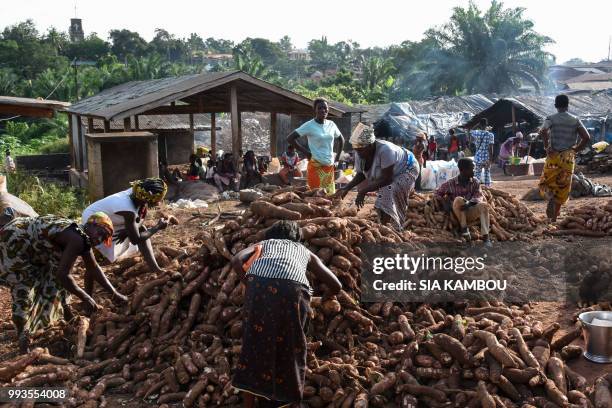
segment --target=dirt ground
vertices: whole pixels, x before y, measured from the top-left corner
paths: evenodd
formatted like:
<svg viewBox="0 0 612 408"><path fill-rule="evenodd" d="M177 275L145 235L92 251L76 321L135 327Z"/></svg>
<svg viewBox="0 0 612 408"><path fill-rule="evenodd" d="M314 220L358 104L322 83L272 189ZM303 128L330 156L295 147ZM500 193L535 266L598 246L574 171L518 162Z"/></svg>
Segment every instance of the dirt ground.
<svg viewBox="0 0 612 408"><path fill-rule="evenodd" d="M180 219L182 226L180 230L171 228L158 234L153 239L154 243L162 241L166 244L172 242L178 247L187 245L186 237L196 235L203 224L220 214L222 218L236 215L247 207L236 201L223 201L218 204L213 204L206 209L182 209L172 210L172 213ZM533 304L533 312L545 325L555 322L561 323L561 329L557 336L567 332L574 323L572 319L577 309L575 305L569 305L561 303L542 302ZM506 176L497 171L493 172L494 187L510 193L520 198L531 189L537 187L538 178L533 176L514 177ZM592 382L595 378L612 369L609 365L591 363L582 357L569 363L571 367ZM0 362L15 355L15 344L14 337L0 328ZM11 299L10 292L5 288L0 288L0 326L11 321ZM589 197L572 200L562 209L562 216L573 208L590 203L604 202L610 199ZM612 185L612 174L604 175L595 175L591 174L587 176L600 184ZM533 211L540 214L544 214L546 204L542 201L524 202ZM373 197L368 197L366 207L359 212L364 215L372 210ZM120 402L122 406L144 406L141 403L134 405L124 400ZM584 346L581 339L573 344ZM100 292L96 297L105 296ZM355 196L349 195L348 200Z"/></svg>

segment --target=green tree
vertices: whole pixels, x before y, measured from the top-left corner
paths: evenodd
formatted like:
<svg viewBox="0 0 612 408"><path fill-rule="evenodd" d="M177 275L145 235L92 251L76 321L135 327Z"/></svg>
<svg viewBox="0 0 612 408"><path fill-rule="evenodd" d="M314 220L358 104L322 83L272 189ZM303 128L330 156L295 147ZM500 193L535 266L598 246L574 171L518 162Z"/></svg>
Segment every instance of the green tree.
<svg viewBox="0 0 612 408"><path fill-rule="evenodd" d="M121 60L125 61L128 55L131 55L137 57L143 56L147 52L148 44L138 33L125 29L119 30L110 30L109 37L112 44L111 49L114 55L115 55Z"/></svg>
<svg viewBox="0 0 612 408"><path fill-rule="evenodd" d="M238 51L234 53L234 68L242 71L257 78L273 82L278 79L278 73L268 68L259 56L248 52Z"/></svg>
<svg viewBox="0 0 612 408"><path fill-rule="evenodd" d="M18 95L19 91L18 87L19 83L19 77L14 73L12 69L6 68L0 68L0 95L5 95L9 96Z"/></svg>
<svg viewBox="0 0 612 408"><path fill-rule="evenodd" d="M393 75L396 70L392 60L390 59L385 59L378 57L371 57L362 61L362 70L363 68L362 81L363 85L370 91L377 88L384 89L390 88L393 84L394 80Z"/></svg>
<svg viewBox="0 0 612 408"><path fill-rule="evenodd" d="M91 33L82 41L67 44L65 55L71 60L75 59L85 61L97 61L110 52L110 45L102 39L95 33Z"/></svg>
<svg viewBox="0 0 612 408"><path fill-rule="evenodd" d="M58 30L54 27L49 28L45 37L44 41L51 45L56 51L59 54L63 54L70 42L67 34L64 32Z"/></svg>
<svg viewBox="0 0 612 408"><path fill-rule="evenodd" d="M291 38L287 35L285 35L279 40L278 45L281 50L286 54L293 50L293 45L291 41Z"/></svg>
<svg viewBox="0 0 612 408"><path fill-rule="evenodd" d="M48 68L53 68L62 62L63 58L58 56L57 51L54 46L43 41L33 21L29 20L5 28L2 34L0 42L0 63L5 67L12 68L14 72L24 78L31 79L37 74Z"/></svg>
<svg viewBox="0 0 612 408"><path fill-rule="evenodd" d="M136 58L128 55L128 70L130 74L130 80L144 80L162 78L163 66L165 64L159 54L154 53L146 57Z"/></svg>
<svg viewBox="0 0 612 408"><path fill-rule="evenodd" d="M235 47L235 51L244 54L253 54L259 57L265 65L269 66L274 64L284 57L283 53L278 44L272 42L266 39L260 38L247 38Z"/></svg>
<svg viewBox="0 0 612 408"><path fill-rule="evenodd" d="M217 39L210 37L205 40L206 49L211 53L216 53L227 54L232 53L235 45L233 41L222 39Z"/></svg>
<svg viewBox="0 0 612 408"><path fill-rule="evenodd" d="M467 8L455 7L450 21L441 28L428 30L426 36L434 41L440 49L432 63L437 68L431 72L440 81L446 81L448 93L465 91L472 93L482 92L487 93L500 93L517 91L525 81L538 89L544 81L549 55L543 48L554 41L548 37L534 31L534 23L524 17L524 8L504 8L503 3L493 0L488 10L483 13L472 1ZM452 72L449 78L448 72Z"/></svg>
<svg viewBox="0 0 612 408"><path fill-rule="evenodd" d="M314 39L309 42L308 47L311 59L311 64L314 69L324 71L324 70L337 67L338 61L336 50L333 45L329 44L327 39L324 35L320 40Z"/></svg>
<svg viewBox="0 0 612 408"><path fill-rule="evenodd" d="M188 59L188 47L185 43L164 29L158 28L155 31L155 35L153 39L149 44L152 50L163 56L169 61L178 61Z"/></svg>

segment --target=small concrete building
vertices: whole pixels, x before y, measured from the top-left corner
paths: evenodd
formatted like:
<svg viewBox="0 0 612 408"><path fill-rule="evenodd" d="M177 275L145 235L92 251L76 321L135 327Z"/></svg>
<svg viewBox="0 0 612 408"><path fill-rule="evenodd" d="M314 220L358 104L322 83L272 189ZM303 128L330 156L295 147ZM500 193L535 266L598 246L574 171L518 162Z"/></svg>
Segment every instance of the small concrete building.
<svg viewBox="0 0 612 408"><path fill-rule="evenodd" d="M89 170L88 174L89 190L89 197L91 201L98 200L106 196L126 189L130 182L139 179L158 176L158 142L155 133L140 132L91 133L86 135Z"/></svg>

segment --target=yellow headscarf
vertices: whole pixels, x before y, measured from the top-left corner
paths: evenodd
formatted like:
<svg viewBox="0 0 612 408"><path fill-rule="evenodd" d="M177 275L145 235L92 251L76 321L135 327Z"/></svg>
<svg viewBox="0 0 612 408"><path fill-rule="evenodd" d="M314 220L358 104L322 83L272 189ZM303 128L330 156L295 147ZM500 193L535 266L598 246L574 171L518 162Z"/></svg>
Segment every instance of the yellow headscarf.
<svg viewBox="0 0 612 408"><path fill-rule="evenodd" d="M96 212L89 217L86 222L87 224L98 225L105 229L107 231L108 235L106 239L103 242L106 247L112 247L112 241L114 230L112 221L109 216L102 212Z"/></svg>
<svg viewBox="0 0 612 408"><path fill-rule="evenodd" d="M146 179L138 180L131 183L133 193L135 198L148 204L149 205L155 205L163 200L167 192L167 185L161 178L148 178Z"/></svg>

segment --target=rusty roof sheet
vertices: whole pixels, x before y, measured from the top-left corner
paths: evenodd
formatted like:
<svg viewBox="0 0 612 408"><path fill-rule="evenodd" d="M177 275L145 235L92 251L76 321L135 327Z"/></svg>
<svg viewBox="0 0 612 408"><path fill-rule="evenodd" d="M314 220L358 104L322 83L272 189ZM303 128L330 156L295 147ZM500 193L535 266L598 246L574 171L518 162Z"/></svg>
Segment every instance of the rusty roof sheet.
<svg viewBox="0 0 612 408"><path fill-rule="evenodd" d="M276 107L287 111L282 113L301 112L311 112L312 100L296 93L251 76L241 71L228 71L226 72L213 72L160 79L128 82L106 90L76 103L65 110L70 113L101 118L107 120L120 120L127 117L144 113L152 109L168 105L172 102L183 100L206 91L203 102L216 107L229 106L229 93L223 88L233 81L238 81L248 87L248 92L242 93L238 92L238 103L241 110L245 111L251 108L265 109L272 99L276 103ZM332 106L329 112L335 116L340 116L345 112ZM258 92L258 96L252 96L253 89ZM266 100L258 100L264 95ZM214 92L218 87L221 92Z"/></svg>

